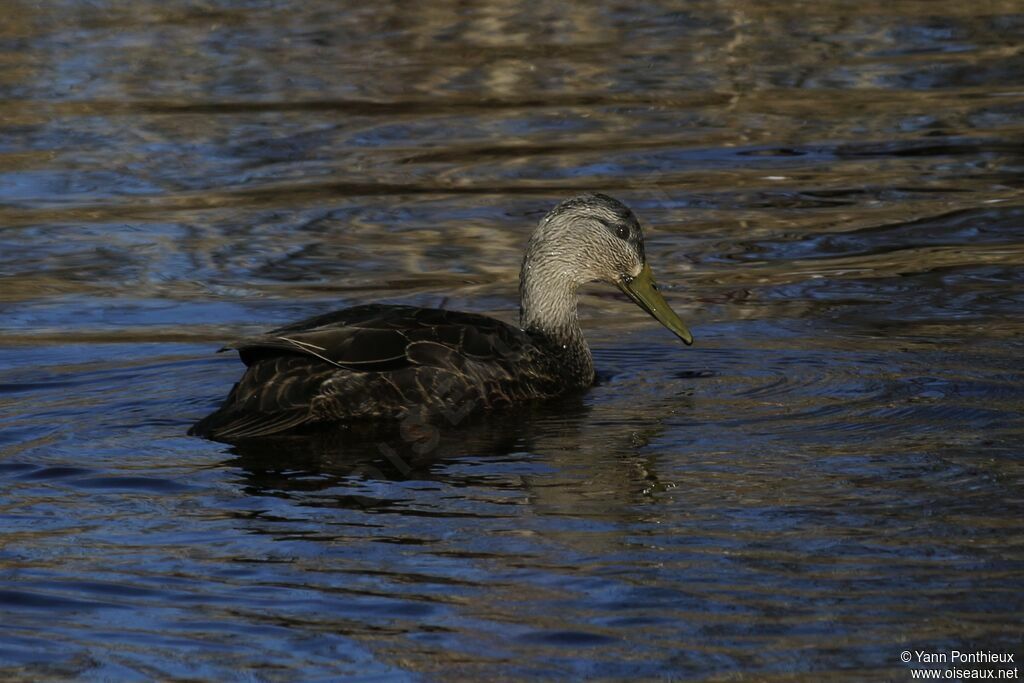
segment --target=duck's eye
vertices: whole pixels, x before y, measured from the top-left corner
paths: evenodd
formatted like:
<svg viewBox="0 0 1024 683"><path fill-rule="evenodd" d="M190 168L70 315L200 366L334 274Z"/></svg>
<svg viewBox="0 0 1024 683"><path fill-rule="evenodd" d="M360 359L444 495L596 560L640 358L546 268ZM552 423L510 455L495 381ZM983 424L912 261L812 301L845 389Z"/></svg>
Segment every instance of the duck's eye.
<svg viewBox="0 0 1024 683"><path fill-rule="evenodd" d="M624 225L619 225L617 228L616 233L619 238L624 240L628 239L630 234L630 230L628 226Z"/></svg>

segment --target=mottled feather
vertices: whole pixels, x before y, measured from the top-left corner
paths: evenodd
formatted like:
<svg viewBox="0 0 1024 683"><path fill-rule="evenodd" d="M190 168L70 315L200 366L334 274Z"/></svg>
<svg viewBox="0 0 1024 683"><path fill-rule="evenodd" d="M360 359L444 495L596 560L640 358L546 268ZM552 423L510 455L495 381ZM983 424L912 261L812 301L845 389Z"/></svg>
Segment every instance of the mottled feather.
<svg viewBox="0 0 1024 683"><path fill-rule="evenodd" d="M542 340L496 319L468 313L405 306L364 305L317 317L224 347L238 350L247 370L218 410L192 427L191 434L229 440L267 435L306 426L349 420L397 420L416 409L433 415L456 410L460 415L561 392L559 367L545 360Z"/></svg>

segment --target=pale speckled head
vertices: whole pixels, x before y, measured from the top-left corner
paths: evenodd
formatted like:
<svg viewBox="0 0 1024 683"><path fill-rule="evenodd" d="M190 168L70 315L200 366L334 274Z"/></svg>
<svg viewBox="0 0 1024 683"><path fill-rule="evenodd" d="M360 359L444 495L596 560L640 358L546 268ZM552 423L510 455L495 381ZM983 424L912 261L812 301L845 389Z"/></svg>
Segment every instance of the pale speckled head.
<svg viewBox="0 0 1024 683"><path fill-rule="evenodd" d="M643 233L640 223L629 208L612 197L597 193L581 195L562 202L545 215L532 235L524 261L524 268L538 262L557 264L560 276L578 285L593 281L601 281L617 284L624 277L636 277L645 265Z"/></svg>
<svg viewBox="0 0 1024 683"><path fill-rule="evenodd" d="M523 262L520 285L524 326L555 330L562 322L575 324L575 294L578 287L586 282L599 281L615 284L635 302L688 344L693 342L692 336L658 291L645 257L643 232L640 223L630 209L612 197L598 193L576 196L557 205L542 219L531 237ZM567 311L567 304L571 304L571 313Z"/></svg>

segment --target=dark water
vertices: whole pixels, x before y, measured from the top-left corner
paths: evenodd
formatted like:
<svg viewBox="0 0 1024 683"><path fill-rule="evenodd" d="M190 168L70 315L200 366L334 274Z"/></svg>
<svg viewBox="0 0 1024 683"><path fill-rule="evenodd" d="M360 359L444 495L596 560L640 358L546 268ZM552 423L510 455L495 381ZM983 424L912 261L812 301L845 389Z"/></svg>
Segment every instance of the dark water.
<svg viewBox="0 0 1024 683"><path fill-rule="evenodd" d="M911 680L901 650L1021 652L1024 629L1024 7L1018 2L862 2L430 3L237 2L6 2L0 41L0 677L18 680L241 680L598 678L708 680ZM240 373L236 358L212 355L222 341L326 310L373 301L450 306L515 320L517 266L531 226L555 201L584 190L606 190L630 204L649 228L648 256L670 302L692 325L698 344L687 349L609 287L588 288L580 309L604 382L584 398L467 425L422 454L319 442L242 450L183 436L188 424L212 408Z"/></svg>

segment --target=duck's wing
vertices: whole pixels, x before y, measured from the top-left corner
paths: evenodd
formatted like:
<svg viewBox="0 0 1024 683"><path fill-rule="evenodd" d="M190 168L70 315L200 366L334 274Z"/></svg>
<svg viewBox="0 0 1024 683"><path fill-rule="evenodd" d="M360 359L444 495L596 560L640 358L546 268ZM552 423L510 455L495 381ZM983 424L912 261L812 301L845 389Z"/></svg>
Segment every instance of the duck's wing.
<svg viewBox="0 0 1024 683"><path fill-rule="evenodd" d="M195 425L190 433L227 440L266 435L337 417L386 417L405 407L435 398L438 392L467 391L480 392L490 377L508 377L530 352L532 340L524 332L501 321L481 315L404 306L367 305L339 311L280 328L262 336L239 341L226 347L236 349L248 369L219 410Z"/></svg>
<svg viewBox="0 0 1024 683"><path fill-rule="evenodd" d="M441 345L452 351L480 361L512 360L529 342L528 336L519 329L488 316L446 310L393 305L365 305L330 313L274 330L265 335L241 340L223 348L237 350L243 362L249 365L265 358L285 354L304 355L336 367L365 372L395 370L417 362L410 352L415 344L430 344Z"/></svg>

